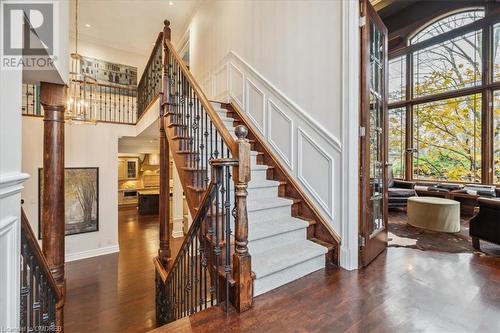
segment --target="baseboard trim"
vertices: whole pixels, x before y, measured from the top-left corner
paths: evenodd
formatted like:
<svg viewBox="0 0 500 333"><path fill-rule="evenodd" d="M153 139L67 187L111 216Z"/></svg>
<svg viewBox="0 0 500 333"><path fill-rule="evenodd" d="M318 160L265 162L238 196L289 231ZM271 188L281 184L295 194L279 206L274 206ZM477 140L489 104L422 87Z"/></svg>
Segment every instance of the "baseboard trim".
<svg viewBox="0 0 500 333"><path fill-rule="evenodd" d="M98 256L110 254L114 253L119 252L119 245L114 245L110 246L99 248L68 254L66 255L65 262L70 262L78 260L85 259Z"/></svg>

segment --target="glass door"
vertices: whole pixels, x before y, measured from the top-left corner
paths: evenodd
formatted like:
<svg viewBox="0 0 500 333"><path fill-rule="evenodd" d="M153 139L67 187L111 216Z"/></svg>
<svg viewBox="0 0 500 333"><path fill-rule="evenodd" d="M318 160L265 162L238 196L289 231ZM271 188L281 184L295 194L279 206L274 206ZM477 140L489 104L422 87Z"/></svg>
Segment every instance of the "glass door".
<svg viewBox="0 0 500 333"><path fill-rule="evenodd" d="M388 62L387 55L387 29L373 8L367 0L361 0L361 13L364 23L361 29L361 71L360 158L360 266L366 266L379 254L384 251L387 245L387 177L388 173L387 150L387 69Z"/></svg>

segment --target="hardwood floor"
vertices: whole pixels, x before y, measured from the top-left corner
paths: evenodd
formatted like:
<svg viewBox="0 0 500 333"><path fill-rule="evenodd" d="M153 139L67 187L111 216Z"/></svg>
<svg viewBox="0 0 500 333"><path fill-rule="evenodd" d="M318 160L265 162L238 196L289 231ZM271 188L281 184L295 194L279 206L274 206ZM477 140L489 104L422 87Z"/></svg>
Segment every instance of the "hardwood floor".
<svg viewBox="0 0 500 333"><path fill-rule="evenodd" d="M255 299L255 307L251 310L239 315L232 312L227 316L220 308L213 308L155 330L154 333L167 332L309 332L451 332L500 332L500 259L469 254L451 254L400 248L390 248L365 269L352 272L331 268L316 272Z"/></svg>
<svg viewBox="0 0 500 333"><path fill-rule="evenodd" d="M66 273L67 289L65 309L65 332L142 332L155 328L155 297L153 257L157 255L158 245L158 216L139 216L135 208L119 209L119 233L120 253L106 255L73 262L66 264ZM177 253L183 238L171 239L173 254Z"/></svg>
<svg viewBox="0 0 500 333"><path fill-rule="evenodd" d="M254 309L239 315L231 312L228 316L217 307L158 329L158 332L374 332L500 332L500 259L474 254L455 254L400 248L390 248L364 270L351 272L329 267L256 298ZM67 279L67 300L65 310L65 332L143 332L155 328L154 293L154 273L152 258L156 254L158 243L157 217L139 217L133 209L119 211L120 239L120 253L70 263L66 265ZM173 240L173 251L177 251L182 241Z"/></svg>

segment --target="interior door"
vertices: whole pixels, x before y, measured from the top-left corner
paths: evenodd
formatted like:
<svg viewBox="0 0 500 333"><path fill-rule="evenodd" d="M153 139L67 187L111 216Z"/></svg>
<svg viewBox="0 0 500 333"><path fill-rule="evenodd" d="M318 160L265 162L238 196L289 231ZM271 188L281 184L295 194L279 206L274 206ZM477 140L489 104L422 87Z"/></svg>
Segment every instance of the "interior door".
<svg viewBox="0 0 500 333"><path fill-rule="evenodd" d="M387 248L387 241L388 196L387 191L388 166L387 159L387 80L388 56L387 52L388 36L387 29L378 15L368 0L361 0L361 71L360 146L360 235L359 240L360 250L359 257L360 266L366 266Z"/></svg>

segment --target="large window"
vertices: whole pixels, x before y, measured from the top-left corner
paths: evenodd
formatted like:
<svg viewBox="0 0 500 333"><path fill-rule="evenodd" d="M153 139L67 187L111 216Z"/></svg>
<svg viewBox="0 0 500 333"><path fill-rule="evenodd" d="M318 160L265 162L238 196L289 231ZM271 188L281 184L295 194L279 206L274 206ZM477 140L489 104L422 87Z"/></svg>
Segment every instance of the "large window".
<svg viewBox="0 0 500 333"><path fill-rule="evenodd" d="M400 179L404 178L405 172L404 163L405 165L405 158L406 118L406 112L405 108L389 109L389 116L388 120L389 124L388 153L392 166L394 177Z"/></svg>
<svg viewBox="0 0 500 333"><path fill-rule="evenodd" d="M413 116L413 123L414 127L413 134L413 147L416 149L413 160L414 179L422 180L456 181L461 182L481 182L481 176L481 94L415 105Z"/></svg>
<svg viewBox="0 0 500 333"><path fill-rule="evenodd" d="M395 177L411 180L443 182L486 183L500 184L500 25L499 4L486 11L482 8L465 9L434 20L408 39L408 46L402 49L390 50L389 73L389 115L389 158ZM485 120L492 126L483 126ZM407 134L406 128L412 128Z"/></svg>
<svg viewBox="0 0 500 333"><path fill-rule="evenodd" d="M493 142L494 156L493 155L494 161L493 163L494 167L494 181L496 184L500 184L500 91L496 91L494 95L494 123L493 121L494 129L494 138Z"/></svg>

